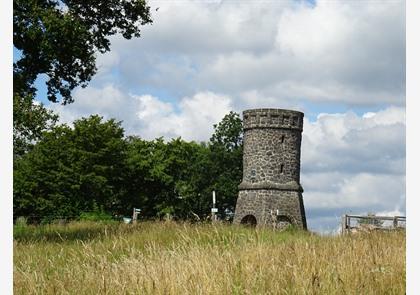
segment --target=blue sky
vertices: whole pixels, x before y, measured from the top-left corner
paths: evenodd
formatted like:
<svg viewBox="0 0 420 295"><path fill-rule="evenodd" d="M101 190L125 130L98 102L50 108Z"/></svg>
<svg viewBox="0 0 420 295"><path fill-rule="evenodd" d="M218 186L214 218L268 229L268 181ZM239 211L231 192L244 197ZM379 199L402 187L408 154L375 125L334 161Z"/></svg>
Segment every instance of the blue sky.
<svg viewBox="0 0 420 295"><path fill-rule="evenodd" d="M38 99L60 115L62 122L71 123L74 119L94 113L122 120L127 134L135 134L149 139L161 136L168 138L180 136L188 140L207 141L214 125L230 110L240 112L248 108L272 107L296 109L305 112L304 134L302 144L302 182L309 227L320 232L337 229L340 215L347 212L358 213L375 212L383 214L405 214L405 1L157 1L148 1L152 7L154 24L143 28L141 39L125 40L119 36L111 37L111 52L97 57L98 72L87 88L74 90L75 103L65 106L50 103L44 99L46 93L42 78L37 80Z"/></svg>

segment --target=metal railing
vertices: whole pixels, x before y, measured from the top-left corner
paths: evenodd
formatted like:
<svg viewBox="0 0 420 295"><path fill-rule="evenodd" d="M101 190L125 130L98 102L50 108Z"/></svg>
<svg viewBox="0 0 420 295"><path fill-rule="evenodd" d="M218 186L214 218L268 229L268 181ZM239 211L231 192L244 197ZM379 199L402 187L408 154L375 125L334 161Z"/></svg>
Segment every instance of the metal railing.
<svg viewBox="0 0 420 295"><path fill-rule="evenodd" d="M401 228L405 228L406 224L406 216L380 216L370 215L366 216L358 215L350 215L346 214L342 216L341 231L342 234L361 231L362 230L393 230Z"/></svg>

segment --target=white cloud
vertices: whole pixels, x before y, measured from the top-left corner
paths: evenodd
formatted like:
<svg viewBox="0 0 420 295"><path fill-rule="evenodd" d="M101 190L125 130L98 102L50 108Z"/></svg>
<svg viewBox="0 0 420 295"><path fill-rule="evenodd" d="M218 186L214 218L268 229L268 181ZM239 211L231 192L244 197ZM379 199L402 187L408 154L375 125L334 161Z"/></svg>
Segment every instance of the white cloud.
<svg viewBox="0 0 420 295"><path fill-rule="evenodd" d="M64 123L70 123L81 117L87 117L93 114L99 114L107 118L111 118L111 117L129 122L131 122L135 114L128 110L132 110L135 104L135 100L130 96L121 91L115 86L111 84L107 84L102 88L89 87L85 89L77 89L74 95L75 102L71 104L67 105L50 104L49 107L55 111L60 115L60 121Z"/></svg>
<svg viewBox="0 0 420 295"><path fill-rule="evenodd" d="M261 103L271 103L274 97L279 105L286 100L298 106L302 101L317 102L329 102L356 106L393 104L405 105L405 1L339 1L318 1L314 7L304 1L252 2L223 1L219 2L199 1L152 1L152 7L161 7L154 15L154 24L144 28L142 38L127 41L117 37L112 40L112 54L119 57L113 57L107 62L119 71L118 80L131 92L142 86L164 89L177 99L200 92L211 91L215 93L224 93L235 98L234 104L241 109L250 107L242 93L259 92ZM98 72L112 71L112 67L104 67Z"/></svg>
<svg viewBox="0 0 420 295"><path fill-rule="evenodd" d="M213 132L213 124L217 123L232 109L231 104L231 100L228 96L219 95L209 92L196 93L193 97L185 97L180 101L177 112L172 104L162 102L157 98L149 95L136 97L138 98L140 111L138 113L139 118L142 122L142 126L138 133L143 137L148 138L154 138L159 136L163 136L167 138L180 136L186 140L207 141Z"/></svg>
<svg viewBox="0 0 420 295"><path fill-rule="evenodd" d="M350 7L345 3L339 4L332 2L319 1L315 9L303 5L296 9L288 9L282 14L278 23L278 33L276 37L276 45L280 50L304 57L308 60L314 57L322 58L326 55L332 54L347 41L344 39L353 32L354 25Z"/></svg>
<svg viewBox="0 0 420 295"><path fill-rule="evenodd" d="M351 112L332 114L319 114L317 121L311 122L305 119L302 143L302 164L301 182L304 189L304 200L308 221L312 228L319 229L326 226L327 222L334 222L333 217L338 220L340 216L347 213L364 214L371 212L381 215L388 214L404 215L405 209L405 112L403 107L389 107L377 112L369 112L359 116Z"/></svg>
<svg viewBox="0 0 420 295"><path fill-rule="evenodd" d="M61 123L70 123L82 116L86 117L92 114L99 114L106 119L113 118L122 121L127 135L137 135L143 138L150 139L161 137L168 139L180 136L185 140L208 141L213 131L213 125L219 122L232 108L232 102L230 97L209 92L200 92L191 97L183 97L179 104L163 101L159 98L151 95L139 95L126 94L114 85L108 85L101 89L90 87L86 89L79 89L75 94L75 103L68 105L50 105L51 109L55 110L60 116Z"/></svg>
<svg viewBox="0 0 420 295"><path fill-rule="evenodd" d="M135 98L139 101L139 109L137 113L140 120L147 121L154 121L158 118L160 118L163 116L167 116L171 114L174 110L172 104L163 102L156 98L150 95L144 95Z"/></svg>
<svg viewBox="0 0 420 295"><path fill-rule="evenodd" d="M308 212L312 209L337 209L378 212L386 210L392 210L400 206L400 199L405 197L405 175L390 175L363 173L351 174L344 172L338 172L333 174L327 173L322 173L303 175L302 184L305 189L304 198L306 207ZM320 181L314 185L314 181Z"/></svg>
<svg viewBox="0 0 420 295"><path fill-rule="evenodd" d="M315 122L304 121L304 126L302 148L302 156L303 170L309 172L326 172L340 170L356 172L385 173L401 174L405 172L405 112L403 107L390 107L376 113L371 112L367 115L359 116L351 112L340 114L320 114Z"/></svg>

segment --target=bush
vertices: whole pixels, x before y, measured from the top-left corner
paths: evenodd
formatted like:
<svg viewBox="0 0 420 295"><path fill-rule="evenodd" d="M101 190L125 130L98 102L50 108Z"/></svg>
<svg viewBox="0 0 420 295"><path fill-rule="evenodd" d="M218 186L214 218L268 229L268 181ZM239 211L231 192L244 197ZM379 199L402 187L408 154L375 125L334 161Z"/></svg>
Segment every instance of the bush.
<svg viewBox="0 0 420 295"><path fill-rule="evenodd" d="M94 212L82 212L80 215L80 220L85 221L109 221L113 220L113 216L103 211L96 211Z"/></svg>
<svg viewBox="0 0 420 295"><path fill-rule="evenodd" d="M21 227L25 227L27 224L27 218L23 216L21 216L17 218L15 222L15 225Z"/></svg>

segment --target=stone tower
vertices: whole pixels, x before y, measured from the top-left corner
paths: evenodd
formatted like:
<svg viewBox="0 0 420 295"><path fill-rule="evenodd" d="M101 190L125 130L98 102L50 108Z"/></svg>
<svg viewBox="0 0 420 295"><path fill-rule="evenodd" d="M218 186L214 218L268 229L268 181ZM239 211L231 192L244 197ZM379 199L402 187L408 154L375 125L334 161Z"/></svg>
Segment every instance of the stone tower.
<svg viewBox="0 0 420 295"><path fill-rule="evenodd" d="M252 109L243 112L244 141L243 146L243 180L239 187L239 192L235 212L234 223L250 224L260 226L273 226L277 228L283 228L290 223L306 230L307 226L302 196L303 189L300 184L300 153L304 113L296 111L279 109Z"/></svg>

